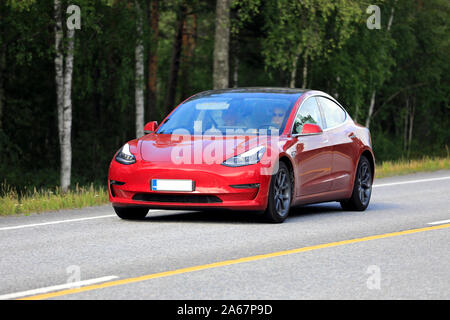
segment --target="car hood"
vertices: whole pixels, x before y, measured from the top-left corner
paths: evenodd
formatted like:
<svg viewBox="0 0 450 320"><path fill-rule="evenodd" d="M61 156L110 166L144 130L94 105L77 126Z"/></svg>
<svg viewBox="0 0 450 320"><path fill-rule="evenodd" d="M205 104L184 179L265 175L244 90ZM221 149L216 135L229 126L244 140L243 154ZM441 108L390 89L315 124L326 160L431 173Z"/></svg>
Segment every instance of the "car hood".
<svg viewBox="0 0 450 320"><path fill-rule="evenodd" d="M256 136L197 136L165 134L156 134L152 133L141 138L140 151L142 160L152 162L171 162L181 164L202 164L221 163L227 159L241 153L249 150L261 144L263 140Z"/></svg>

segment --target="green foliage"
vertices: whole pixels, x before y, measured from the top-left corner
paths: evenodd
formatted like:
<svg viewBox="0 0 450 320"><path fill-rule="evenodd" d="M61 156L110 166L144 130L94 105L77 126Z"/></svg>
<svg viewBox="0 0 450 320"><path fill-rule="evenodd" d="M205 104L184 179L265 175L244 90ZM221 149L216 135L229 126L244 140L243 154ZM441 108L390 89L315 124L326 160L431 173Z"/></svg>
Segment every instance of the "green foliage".
<svg viewBox="0 0 450 320"><path fill-rule="evenodd" d="M32 5L37 1L35 0L6 0L6 5L10 6L13 10L20 11L29 10Z"/></svg>
<svg viewBox="0 0 450 320"><path fill-rule="evenodd" d="M246 23L250 23L254 17L260 13L261 0L233 0L231 6L232 9L235 13L233 20L232 18L231 28L230 30L233 35L237 35L244 27Z"/></svg>
<svg viewBox="0 0 450 320"><path fill-rule="evenodd" d="M267 37L264 41L264 48L263 52L267 66L284 70L291 70L293 62L299 55L305 58L316 59L321 58L325 59L335 50L341 47L353 32L352 23L361 20L362 11L358 3L354 1L345 1L309 0L305 1L287 0L278 0L267 3L266 22Z"/></svg>

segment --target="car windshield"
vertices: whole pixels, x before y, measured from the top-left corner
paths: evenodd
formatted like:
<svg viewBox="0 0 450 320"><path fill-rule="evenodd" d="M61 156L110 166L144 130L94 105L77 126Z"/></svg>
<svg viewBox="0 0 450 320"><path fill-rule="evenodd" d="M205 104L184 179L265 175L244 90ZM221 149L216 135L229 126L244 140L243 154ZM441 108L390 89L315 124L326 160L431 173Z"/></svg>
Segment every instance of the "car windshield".
<svg viewBox="0 0 450 320"><path fill-rule="evenodd" d="M266 134L280 134L283 130L293 106L301 94L299 93L292 94L278 93L224 93L220 94L213 94L201 97L194 97L181 105L165 120L156 133L163 134L224 135L242 133L253 135Z"/></svg>

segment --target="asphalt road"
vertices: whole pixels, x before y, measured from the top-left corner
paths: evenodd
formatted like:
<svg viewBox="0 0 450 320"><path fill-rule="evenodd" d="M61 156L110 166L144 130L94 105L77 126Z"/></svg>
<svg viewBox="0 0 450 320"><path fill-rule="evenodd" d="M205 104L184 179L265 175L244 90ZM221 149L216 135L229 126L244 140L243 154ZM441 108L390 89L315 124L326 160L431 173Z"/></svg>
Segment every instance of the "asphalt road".
<svg viewBox="0 0 450 320"><path fill-rule="evenodd" d="M450 171L439 171L376 180L370 206L365 212L345 212L336 202L302 207L291 211L290 217L283 224L266 224L258 215L239 212L184 212L152 210L144 221L125 221L117 218L109 205L89 208L0 218L0 299L38 298L47 299L288 299L450 299Z"/></svg>

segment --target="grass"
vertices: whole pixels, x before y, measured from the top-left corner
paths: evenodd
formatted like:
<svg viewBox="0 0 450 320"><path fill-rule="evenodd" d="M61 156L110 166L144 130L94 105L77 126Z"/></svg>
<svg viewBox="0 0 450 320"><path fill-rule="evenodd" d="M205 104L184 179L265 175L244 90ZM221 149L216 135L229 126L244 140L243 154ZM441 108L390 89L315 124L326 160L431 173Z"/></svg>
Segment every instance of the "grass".
<svg viewBox="0 0 450 320"><path fill-rule="evenodd" d="M53 190L44 189L40 190L33 189L19 193L9 186L3 183L0 187L0 216L35 213L47 211L55 211L65 209L79 208L104 204L108 203L108 192L106 187L96 187L92 185L84 187L75 186L75 188L66 193L57 188ZM398 175L408 174L418 172L434 171L446 169L450 169L450 157L445 158L425 158L418 160L408 160L388 161L378 164L376 170L376 178L380 178Z"/></svg>
<svg viewBox="0 0 450 320"><path fill-rule="evenodd" d="M38 190L26 191L22 193L17 192L7 185L4 184L0 187L2 196L0 196L0 216L5 215L34 213L46 211L55 211L63 209L69 209L86 207L104 204L108 202L108 192L106 187L95 187L92 185L85 187L76 186L74 189L64 193L58 188L54 190Z"/></svg>
<svg viewBox="0 0 450 320"><path fill-rule="evenodd" d="M450 169L450 157L444 158L432 158L424 157L426 158L415 160L408 160L386 161L376 166L375 178L381 178L399 175L403 175L408 174L419 172L428 172L447 169Z"/></svg>

